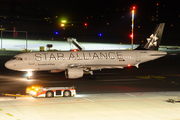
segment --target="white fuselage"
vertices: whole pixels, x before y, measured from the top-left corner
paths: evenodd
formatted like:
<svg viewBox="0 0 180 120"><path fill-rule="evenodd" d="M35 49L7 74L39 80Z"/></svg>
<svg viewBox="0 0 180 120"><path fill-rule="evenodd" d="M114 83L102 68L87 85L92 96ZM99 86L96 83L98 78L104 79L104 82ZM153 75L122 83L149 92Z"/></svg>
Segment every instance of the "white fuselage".
<svg viewBox="0 0 180 120"><path fill-rule="evenodd" d="M64 70L68 68L78 67L81 68L90 68L91 70L95 70L107 68L123 68L129 66L127 65L139 67L138 66L139 64L165 56L168 53L161 51L140 50L104 50L100 51L78 51L76 52L72 51L44 52L38 52L22 53L15 56L14 55L14 59L10 60L5 63L5 66L9 69L20 71L43 71L60 70Z"/></svg>

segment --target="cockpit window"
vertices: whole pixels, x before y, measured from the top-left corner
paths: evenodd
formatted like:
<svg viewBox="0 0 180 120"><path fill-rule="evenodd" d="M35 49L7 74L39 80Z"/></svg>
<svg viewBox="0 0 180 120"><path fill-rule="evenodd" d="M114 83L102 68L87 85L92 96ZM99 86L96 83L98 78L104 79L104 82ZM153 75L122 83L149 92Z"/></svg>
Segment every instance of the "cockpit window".
<svg viewBox="0 0 180 120"><path fill-rule="evenodd" d="M10 60L22 60L22 58L20 57L14 57Z"/></svg>

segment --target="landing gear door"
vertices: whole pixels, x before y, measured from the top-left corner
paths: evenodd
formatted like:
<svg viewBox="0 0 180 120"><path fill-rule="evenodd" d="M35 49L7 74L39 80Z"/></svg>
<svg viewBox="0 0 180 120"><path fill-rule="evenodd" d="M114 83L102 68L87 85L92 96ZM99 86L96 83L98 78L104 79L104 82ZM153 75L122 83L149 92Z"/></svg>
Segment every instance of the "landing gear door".
<svg viewBox="0 0 180 120"><path fill-rule="evenodd" d="M141 61L141 56L140 52L136 52L136 62L140 63L139 62Z"/></svg>
<svg viewBox="0 0 180 120"><path fill-rule="evenodd" d="M29 65L34 65L34 55L33 54L29 54Z"/></svg>

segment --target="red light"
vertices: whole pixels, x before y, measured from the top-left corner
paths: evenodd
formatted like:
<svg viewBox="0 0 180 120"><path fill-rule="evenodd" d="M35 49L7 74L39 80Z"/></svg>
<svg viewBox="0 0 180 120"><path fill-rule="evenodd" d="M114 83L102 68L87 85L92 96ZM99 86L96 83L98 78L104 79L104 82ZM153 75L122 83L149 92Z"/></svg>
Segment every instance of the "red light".
<svg viewBox="0 0 180 120"><path fill-rule="evenodd" d="M135 8L137 7L133 6L133 10L137 9Z"/></svg>
<svg viewBox="0 0 180 120"><path fill-rule="evenodd" d="M131 33L129 37L132 38L133 36Z"/></svg>
<svg viewBox="0 0 180 120"><path fill-rule="evenodd" d="M159 4L160 3L157 3L157 7Z"/></svg>
<svg viewBox="0 0 180 120"><path fill-rule="evenodd" d="M77 49L70 49L70 51L76 52L80 50Z"/></svg>
<svg viewBox="0 0 180 120"><path fill-rule="evenodd" d="M131 67L130 63L129 65L128 63L127 67Z"/></svg>
<svg viewBox="0 0 180 120"><path fill-rule="evenodd" d="M84 26L87 26L87 23L84 23Z"/></svg>

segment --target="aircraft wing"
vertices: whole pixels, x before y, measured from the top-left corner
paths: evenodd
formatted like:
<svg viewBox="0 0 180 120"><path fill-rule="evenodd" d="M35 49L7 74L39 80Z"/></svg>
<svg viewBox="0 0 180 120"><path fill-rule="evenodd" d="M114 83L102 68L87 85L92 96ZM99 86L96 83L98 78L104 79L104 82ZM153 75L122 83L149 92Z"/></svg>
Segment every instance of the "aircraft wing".
<svg viewBox="0 0 180 120"><path fill-rule="evenodd" d="M118 68L122 69L125 68L121 65L117 65L113 64L114 65L110 64L69 64L68 67L73 68L81 68L86 70L87 69L96 70L105 69Z"/></svg>

